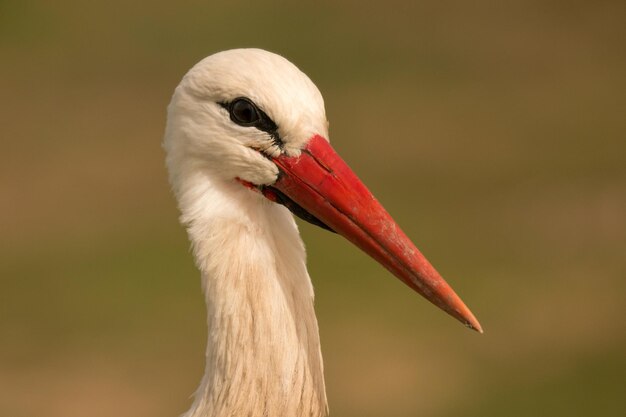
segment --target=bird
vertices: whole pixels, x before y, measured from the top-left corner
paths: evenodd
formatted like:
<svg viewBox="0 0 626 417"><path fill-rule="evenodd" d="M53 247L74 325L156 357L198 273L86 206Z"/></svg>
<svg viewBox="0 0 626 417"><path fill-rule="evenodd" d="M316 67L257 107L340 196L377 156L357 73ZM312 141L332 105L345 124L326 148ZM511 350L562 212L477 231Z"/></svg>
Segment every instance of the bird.
<svg viewBox="0 0 626 417"><path fill-rule="evenodd" d="M323 417L328 413L318 326L314 308L314 291L306 266L306 252L293 215L344 237L374 259L411 288L467 326L482 333L481 326L472 313L411 241L358 177L330 145L323 97L310 78L284 57L262 49L245 48L222 51L206 57L191 68L176 87L168 107L163 145L171 189L177 201L181 224L186 228L196 266L199 270L207 311L208 336L204 374L186 417Z"/></svg>

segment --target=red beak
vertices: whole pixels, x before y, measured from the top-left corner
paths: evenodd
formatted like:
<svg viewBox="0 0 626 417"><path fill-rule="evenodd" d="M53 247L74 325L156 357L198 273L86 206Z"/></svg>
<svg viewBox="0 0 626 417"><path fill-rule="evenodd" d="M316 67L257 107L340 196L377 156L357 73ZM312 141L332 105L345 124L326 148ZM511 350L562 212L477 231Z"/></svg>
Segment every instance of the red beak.
<svg viewBox="0 0 626 417"><path fill-rule="evenodd" d="M269 198L276 200L271 188L277 189L310 214L333 230L346 238L377 261L411 288L467 326L482 333L481 326L469 309L403 232L392 218L366 187L323 137L317 135L313 136L297 158L283 155L273 159L279 168L281 173L276 183L262 192Z"/></svg>

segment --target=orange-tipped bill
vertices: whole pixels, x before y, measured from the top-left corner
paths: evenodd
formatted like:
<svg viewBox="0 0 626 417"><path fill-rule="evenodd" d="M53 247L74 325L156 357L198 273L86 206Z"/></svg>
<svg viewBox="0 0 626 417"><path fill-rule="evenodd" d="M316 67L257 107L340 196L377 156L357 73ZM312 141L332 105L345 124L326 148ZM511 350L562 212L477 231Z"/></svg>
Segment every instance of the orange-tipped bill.
<svg viewBox="0 0 626 417"><path fill-rule="evenodd" d="M296 214L311 222L334 231L343 236L376 260L402 281L436 305L469 327L482 333L481 326L469 309L403 232L393 219L360 180L323 137L317 135L312 137L299 156L293 157L282 155L273 159L281 171L277 183L260 189L266 197L286 205Z"/></svg>

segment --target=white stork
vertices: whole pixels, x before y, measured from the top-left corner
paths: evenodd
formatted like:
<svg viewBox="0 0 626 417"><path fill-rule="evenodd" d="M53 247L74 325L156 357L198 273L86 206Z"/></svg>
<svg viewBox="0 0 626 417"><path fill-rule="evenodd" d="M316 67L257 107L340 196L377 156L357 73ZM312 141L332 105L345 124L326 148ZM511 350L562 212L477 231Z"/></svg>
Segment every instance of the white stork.
<svg viewBox="0 0 626 417"><path fill-rule="evenodd" d="M311 80L295 66L280 56L260 49L238 49L217 53L202 60L187 73L176 89L169 107L164 143L171 184L181 212L181 222L186 226L202 281L208 312L208 341L205 373L192 406L184 417L317 417L326 415L328 411L317 322L313 305L313 289L305 264L305 249L290 211L308 221L342 235L375 259L406 284L469 327L481 332L480 324L460 299L406 236L358 178L334 151L328 141L328 128L322 96Z"/></svg>

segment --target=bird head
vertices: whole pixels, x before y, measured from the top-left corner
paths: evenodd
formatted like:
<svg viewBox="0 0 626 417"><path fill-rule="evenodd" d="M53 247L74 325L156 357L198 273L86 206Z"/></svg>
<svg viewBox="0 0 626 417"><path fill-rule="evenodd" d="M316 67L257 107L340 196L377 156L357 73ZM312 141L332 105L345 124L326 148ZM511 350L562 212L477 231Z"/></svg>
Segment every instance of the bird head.
<svg viewBox="0 0 626 417"><path fill-rule="evenodd" d="M168 110L168 123L165 140L170 172L174 174L188 164L199 165L216 176L227 180L237 178L257 185L268 185L276 181L279 170L270 159L282 155L297 156L308 140L316 134L328 137L328 123L325 115L323 98L313 82L292 63L280 56L260 49L237 49L217 53L202 60L189 71L176 89Z"/></svg>
<svg viewBox="0 0 626 417"><path fill-rule="evenodd" d="M187 73L177 88L168 109L168 119L164 143L172 186L180 201L187 181L181 180L192 174L203 173L193 181L202 182L203 175L246 188L288 208L295 214L308 221L345 237L376 260L406 284L469 327L482 332L480 325L468 308L420 252L354 173L328 143L328 128L322 96L311 80L294 65L278 55L258 49L237 49L217 53L202 60Z"/></svg>

